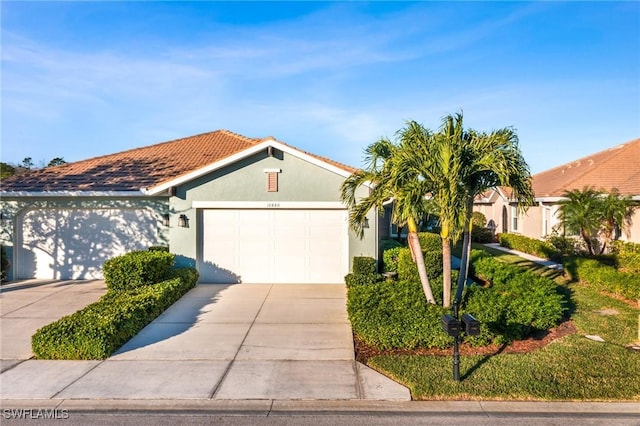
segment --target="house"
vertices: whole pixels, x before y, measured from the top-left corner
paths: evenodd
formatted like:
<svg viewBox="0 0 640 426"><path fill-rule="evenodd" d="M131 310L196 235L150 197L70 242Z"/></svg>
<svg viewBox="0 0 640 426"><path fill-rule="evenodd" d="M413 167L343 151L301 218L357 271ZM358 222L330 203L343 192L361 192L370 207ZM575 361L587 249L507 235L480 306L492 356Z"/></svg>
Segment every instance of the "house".
<svg viewBox="0 0 640 426"><path fill-rule="evenodd" d="M370 212L369 223L373 223L361 240L349 228L347 211L340 199L340 184L356 169L296 148L273 138L249 138L224 130L221 130L40 170L2 180L2 222L1 243L7 247L11 261L10 278L83 279L102 278L101 267L105 260L129 251L160 245L169 247L180 265L193 266L199 270L202 283L342 283L354 256L378 256L378 237L376 212ZM368 194L368 188L361 187L361 196Z"/></svg>
<svg viewBox="0 0 640 426"><path fill-rule="evenodd" d="M473 209L483 213L489 221L496 225L496 232L505 232L518 233L533 238L540 238L551 234L554 229L560 229L560 222L558 218L558 203L566 190L582 189L587 186L610 191L615 188L622 194L630 196L635 200L640 201L640 139L636 139L623 144L548 170L532 176L532 184L535 196L535 205L529 208L526 213L519 213L508 189L502 188L495 188L476 198ZM632 218L632 226L621 235L619 239L640 243L640 209L636 209Z"/></svg>

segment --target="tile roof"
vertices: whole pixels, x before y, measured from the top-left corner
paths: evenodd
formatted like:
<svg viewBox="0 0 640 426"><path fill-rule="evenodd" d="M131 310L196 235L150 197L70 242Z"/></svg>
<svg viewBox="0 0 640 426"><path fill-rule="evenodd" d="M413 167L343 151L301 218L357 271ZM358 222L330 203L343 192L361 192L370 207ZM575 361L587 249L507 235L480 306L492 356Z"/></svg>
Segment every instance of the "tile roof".
<svg viewBox="0 0 640 426"><path fill-rule="evenodd" d="M225 130L220 130L201 134L166 142L58 166L32 171L28 173L3 179L1 183L2 191L22 191L29 192L52 191L134 191L159 185L167 182L240 152L266 140L276 140L272 137L264 138L250 138ZM355 169L331 160L298 150L348 172L353 172Z"/></svg>
<svg viewBox="0 0 640 426"><path fill-rule="evenodd" d="M561 197L565 190L581 189L587 186L591 186L609 191L614 188L618 189L621 194L635 196L640 195L640 139L636 139L626 143L551 169L537 174L533 175L533 187L536 197Z"/></svg>

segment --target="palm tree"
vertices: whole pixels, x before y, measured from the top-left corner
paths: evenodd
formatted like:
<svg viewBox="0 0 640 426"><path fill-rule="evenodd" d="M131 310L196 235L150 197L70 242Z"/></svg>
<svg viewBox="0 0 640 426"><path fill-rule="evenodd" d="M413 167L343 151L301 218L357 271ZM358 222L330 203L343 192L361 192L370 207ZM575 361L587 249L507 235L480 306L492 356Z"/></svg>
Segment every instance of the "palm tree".
<svg viewBox="0 0 640 426"><path fill-rule="evenodd" d="M635 209L637 207L630 196L624 196L620 194L618 190L615 188L601 200L602 205L603 223L602 229L605 240L600 252L604 252L605 248L612 240L616 239L616 231L621 231L626 227L631 226L631 218Z"/></svg>
<svg viewBox="0 0 640 426"><path fill-rule="evenodd" d="M445 117L439 132L433 133L412 121L411 126L414 130L416 143L413 150L402 152L401 168L419 180L430 200L436 207L440 222L443 253L443 307L449 307L451 303L451 247L461 235L465 216L465 189L462 184L463 168L462 156L467 136L462 126L462 115Z"/></svg>
<svg viewBox="0 0 640 426"><path fill-rule="evenodd" d="M517 135L512 128L504 128L486 133L478 133L473 130L469 130L465 145L463 157L463 182L466 190L465 221L461 267L457 284L456 302L461 299L463 289L468 277L469 258L471 246L471 239L473 204L475 198L490 188L500 186L512 188L512 200L516 201L519 209L525 210L532 203L534 198L531 183L531 177L528 166L519 148ZM462 121L461 114L458 119Z"/></svg>
<svg viewBox="0 0 640 426"><path fill-rule="evenodd" d="M412 122L398 132L401 142L397 145L387 139L381 139L365 149L365 168L355 172L345 180L341 186L341 198L349 208L349 222L352 229L362 238L367 214L372 208L381 209L391 200L392 221L399 226L408 226L408 241L413 259L416 264L425 296L429 303L436 303L434 298L427 275L421 248L417 233L417 219L423 216L425 207L424 198L425 191L424 184L417 177L401 167L399 160L404 152L410 152L415 149L417 130ZM371 189L366 197L357 198L356 193L364 185L368 185Z"/></svg>
<svg viewBox="0 0 640 426"><path fill-rule="evenodd" d="M601 198L603 193L591 187L585 187L581 190L576 189L564 191L563 198L559 203L559 219L566 232L575 233L579 233L586 245L590 254L593 255L597 245L597 235L603 221L602 205Z"/></svg>

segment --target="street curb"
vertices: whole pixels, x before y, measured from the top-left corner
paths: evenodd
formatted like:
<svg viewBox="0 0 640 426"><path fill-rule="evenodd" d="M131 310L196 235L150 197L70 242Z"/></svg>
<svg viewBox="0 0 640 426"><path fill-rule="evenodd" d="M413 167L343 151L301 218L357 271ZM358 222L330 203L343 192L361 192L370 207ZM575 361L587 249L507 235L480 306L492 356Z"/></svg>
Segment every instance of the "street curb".
<svg viewBox="0 0 640 426"><path fill-rule="evenodd" d="M498 401L370 401L354 400L332 401L268 400L98 400L76 400L68 399L22 400L0 400L0 410L19 409L55 409L78 413L101 413L120 414L140 412L156 412L180 414L215 414L263 416L292 415L343 415L367 413L405 414L445 414L454 416L483 414L489 417L495 417L538 414L542 416L570 416L596 417L605 416L610 417L635 418L640 417L640 402L532 402Z"/></svg>

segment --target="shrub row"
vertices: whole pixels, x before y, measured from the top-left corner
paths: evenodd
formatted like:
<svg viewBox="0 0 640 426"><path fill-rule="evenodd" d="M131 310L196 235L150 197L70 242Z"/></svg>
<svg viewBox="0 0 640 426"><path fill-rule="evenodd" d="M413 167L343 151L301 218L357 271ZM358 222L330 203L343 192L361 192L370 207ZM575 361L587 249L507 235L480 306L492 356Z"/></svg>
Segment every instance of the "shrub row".
<svg viewBox="0 0 640 426"><path fill-rule="evenodd" d="M6 250L5 246L4 245L0 245L0 282L4 282L7 278L7 274L10 264Z"/></svg>
<svg viewBox="0 0 640 426"><path fill-rule="evenodd" d="M194 286L198 279L198 273L193 267L174 270L172 278L155 284L139 286L125 290L109 291L98 301L73 314L41 328L32 336L32 349L36 357L42 359L105 359L135 335L144 327Z"/></svg>
<svg viewBox="0 0 640 426"><path fill-rule="evenodd" d="M563 266L573 280L578 280L586 284L597 291L611 293L632 300L640 299L640 275L636 273L618 271L616 268L602 263L595 259L589 259L573 257L565 260Z"/></svg>
<svg viewBox="0 0 640 426"><path fill-rule="evenodd" d="M534 330L545 330L554 326L561 320L566 309L564 299L557 284L552 279L538 275L524 268L504 263L492 257L477 257L473 258L473 269L476 276L489 283L489 287L477 286L469 287L466 296L465 310L473 314L483 325L482 335L473 339L477 344L485 344L494 341L498 342L524 338Z"/></svg>
<svg viewBox="0 0 640 426"><path fill-rule="evenodd" d="M410 248L401 248L398 253L397 262L398 260L397 271L399 280L420 281L417 267L412 258ZM441 275L443 270L442 259L442 250L437 251L423 251L424 258L427 275L430 278L435 278Z"/></svg>
<svg viewBox="0 0 640 426"><path fill-rule="evenodd" d="M561 255L552 245L547 242L531 238L516 234L503 233L499 235L499 242L501 246L533 255L558 261L561 260Z"/></svg>
<svg viewBox="0 0 640 426"><path fill-rule="evenodd" d="M618 240L613 242L612 246L612 250L615 254L617 259L619 268L631 273L640 274L640 244Z"/></svg>
<svg viewBox="0 0 640 426"><path fill-rule="evenodd" d="M120 291L137 287L153 284L167 279L170 275L174 264L175 256L167 251L154 249L149 251L134 251L121 256L115 257L106 261L103 266L103 272L106 284L109 291Z"/></svg>

